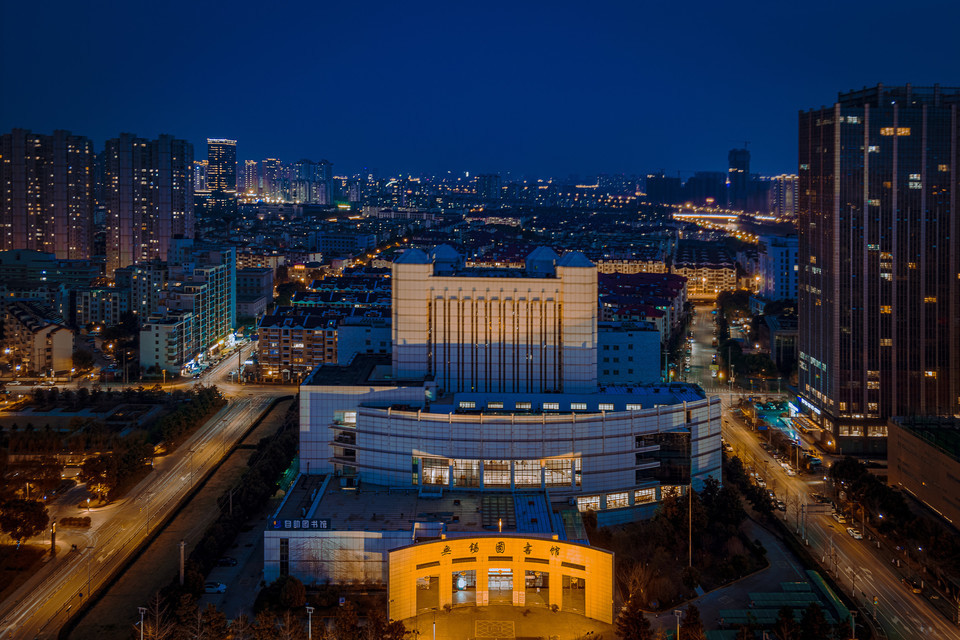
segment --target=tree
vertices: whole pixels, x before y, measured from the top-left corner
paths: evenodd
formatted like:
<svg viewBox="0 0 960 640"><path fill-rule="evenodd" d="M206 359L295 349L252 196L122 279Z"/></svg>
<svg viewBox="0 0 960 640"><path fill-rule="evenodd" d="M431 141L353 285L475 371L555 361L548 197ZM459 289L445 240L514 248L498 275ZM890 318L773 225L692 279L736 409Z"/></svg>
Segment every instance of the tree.
<svg viewBox="0 0 960 640"><path fill-rule="evenodd" d="M798 638L799 634L799 626L795 620L793 608L785 606L779 610L777 618L774 624L774 631L775 637L779 640L794 640Z"/></svg>
<svg viewBox="0 0 960 640"><path fill-rule="evenodd" d="M280 606L286 609L298 609L303 607L306 601L306 589L300 580L293 576L286 576L279 590L279 602Z"/></svg>
<svg viewBox="0 0 960 640"><path fill-rule="evenodd" d="M330 636L331 640L359 640L360 636L360 630L358 616L352 602L347 602L341 606L337 610L334 622L334 627Z"/></svg>
<svg viewBox="0 0 960 640"><path fill-rule="evenodd" d="M800 640L824 640L831 637L832 627L826 619L823 611L818 603L814 602L808 605L802 616L800 624Z"/></svg>
<svg viewBox="0 0 960 640"><path fill-rule="evenodd" d="M615 622L616 632L622 640L651 640L653 636L651 629L651 624L640 607L640 598L633 593L619 613Z"/></svg>
<svg viewBox="0 0 960 640"><path fill-rule="evenodd" d="M698 608L694 605L690 603L687 607L680 625L681 635L685 640L705 640L705 634L703 625Z"/></svg>
<svg viewBox="0 0 960 640"><path fill-rule="evenodd" d="M407 634L407 630L401 621L388 621L385 614L379 609L375 609L368 615L366 627L364 627L363 640L403 640Z"/></svg>
<svg viewBox="0 0 960 640"><path fill-rule="evenodd" d="M78 349L72 353L72 359L73 367L78 370L85 370L91 368L94 364L94 359L93 355L89 350L83 349Z"/></svg>
<svg viewBox="0 0 960 640"><path fill-rule="evenodd" d="M0 505L0 530L7 534L17 542L18 548L23 540L35 536L45 529L49 521L49 517L45 506L40 501L17 499L8 501Z"/></svg>
<svg viewBox="0 0 960 640"><path fill-rule="evenodd" d="M82 465L79 477L80 481L86 483L89 491L96 494L101 502L116 486L118 479L118 466L116 457L112 454L107 454L85 460Z"/></svg>

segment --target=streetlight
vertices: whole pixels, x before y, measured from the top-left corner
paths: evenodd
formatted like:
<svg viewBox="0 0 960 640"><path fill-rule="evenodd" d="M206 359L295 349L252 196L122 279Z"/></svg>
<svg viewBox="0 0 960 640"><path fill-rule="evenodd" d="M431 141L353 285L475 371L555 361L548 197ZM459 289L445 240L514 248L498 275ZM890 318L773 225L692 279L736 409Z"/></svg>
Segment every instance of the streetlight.
<svg viewBox="0 0 960 640"><path fill-rule="evenodd" d="M140 615L140 640L143 640L144 636L144 628L143 630L144 622L144 616L146 612L146 607L138 607L138 611Z"/></svg>
<svg viewBox="0 0 960 640"><path fill-rule="evenodd" d="M306 609L308 616L308 640L312 640L312 614L315 608L307 604Z"/></svg>
<svg viewBox="0 0 960 640"><path fill-rule="evenodd" d="M676 636L676 640L679 640L680 634L680 622L682 614L682 610L677 609L673 612L676 618L677 627Z"/></svg>

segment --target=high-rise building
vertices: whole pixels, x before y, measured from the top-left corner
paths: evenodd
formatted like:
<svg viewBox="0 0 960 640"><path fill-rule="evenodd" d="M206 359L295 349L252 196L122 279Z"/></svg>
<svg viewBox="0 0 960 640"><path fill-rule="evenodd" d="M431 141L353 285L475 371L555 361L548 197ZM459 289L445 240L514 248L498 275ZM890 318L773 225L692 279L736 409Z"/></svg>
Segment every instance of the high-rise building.
<svg viewBox="0 0 960 640"><path fill-rule="evenodd" d="M721 206L726 206L726 176L721 172L697 172L688 179L683 187L683 199L696 205Z"/></svg>
<svg viewBox="0 0 960 640"><path fill-rule="evenodd" d="M68 131L58 130L51 135L35 134L23 129L14 129L11 133L0 135L0 250L27 249L53 253L60 259L85 259L92 255L94 198L94 172L95 156L92 142L86 137L74 135Z"/></svg>
<svg viewBox="0 0 960 640"><path fill-rule="evenodd" d="M291 197L298 202L308 204L334 204L332 164L328 161L324 160L317 162L306 159L302 159L293 165L291 172Z"/></svg>
<svg viewBox="0 0 960 640"><path fill-rule="evenodd" d="M728 154L728 183L727 204L729 208L739 210L747 209L751 183L750 172L750 150L745 149L732 149Z"/></svg>
<svg viewBox="0 0 960 640"><path fill-rule="evenodd" d="M501 199L501 177L496 174L481 174L476 176L476 190L478 199L485 202L497 201Z"/></svg>
<svg viewBox="0 0 960 640"><path fill-rule="evenodd" d="M770 205L770 213L779 217L785 217L790 218L796 216L797 211L799 178L795 175L782 174L771 178Z"/></svg>
<svg viewBox="0 0 960 640"><path fill-rule="evenodd" d="M802 401L825 431L825 444L848 453L884 453L888 418L893 416L954 415L960 412L960 254L958 183L960 154L960 89L878 86L840 95L834 106L799 113L799 382Z"/></svg>
<svg viewBox="0 0 960 640"><path fill-rule="evenodd" d="M272 158L268 158L260 161L260 174L262 183L261 192L264 198L274 200L283 198L283 166L280 160Z"/></svg>
<svg viewBox="0 0 960 640"><path fill-rule="evenodd" d="M796 300L798 289L798 239L796 235L775 236L769 235L759 237L759 264L760 280L758 293L770 300L780 300L785 299Z"/></svg>
<svg viewBox="0 0 960 640"><path fill-rule="evenodd" d="M108 140L105 145L105 173L107 276L112 275L117 268L165 257L173 237L193 237L194 221L193 179L194 175L193 144L164 134L156 140L141 139L132 134L124 133L115 139Z"/></svg>
<svg viewBox="0 0 960 640"><path fill-rule="evenodd" d="M243 193L248 194L258 194L260 189L257 162L254 160L246 160L244 163L243 188Z"/></svg>
<svg viewBox="0 0 960 640"><path fill-rule="evenodd" d="M200 193L209 192L207 184L208 160L196 160L193 162L194 176L194 193Z"/></svg>
<svg viewBox="0 0 960 640"><path fill-rule="evenodd" d="M210 192L210 206L217 212L234 212L236 207L237 184L236 141L227 139L207 139L208 147L207 187Z"/></svg>

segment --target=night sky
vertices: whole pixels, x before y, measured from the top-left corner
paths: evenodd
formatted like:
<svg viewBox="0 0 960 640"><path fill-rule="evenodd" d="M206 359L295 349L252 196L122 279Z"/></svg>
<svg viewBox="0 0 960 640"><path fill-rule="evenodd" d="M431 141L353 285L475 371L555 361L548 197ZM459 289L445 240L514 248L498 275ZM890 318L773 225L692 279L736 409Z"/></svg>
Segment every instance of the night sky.
<svg viewBox="0 0 960 640"><path fill-rule="evenodd" d="M80 2L1 0L0 5L0 132L19 126L45 133L61 127L93 138L97 148L123 130L149 137L166 132L195 142L197 159L206 157L205 137L237 138L239 159L330 159L339 175L377 167L381 172L500 171L539 176L627 172L725 170L727 151L749 139L754 171L770 174L796 171L797 111L834 102L837 92L874 84L960 85L960 2L943 2L585 2L442 2L438 3L312 2Z"/></svg>

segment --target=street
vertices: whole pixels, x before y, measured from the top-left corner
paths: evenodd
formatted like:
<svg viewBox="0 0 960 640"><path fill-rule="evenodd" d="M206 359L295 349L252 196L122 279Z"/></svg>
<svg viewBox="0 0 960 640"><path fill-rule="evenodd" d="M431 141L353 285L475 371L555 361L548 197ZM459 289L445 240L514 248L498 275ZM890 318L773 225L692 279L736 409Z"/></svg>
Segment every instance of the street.
<svg viewBox="0 0 960 640"><path fill-rule="evenodd" d="M829 496L830 492L822 474L801 474L790 476L774 457L761 447L754 430L746 425L733 409L740 395L721 390L710 376L709 364L715 348L711 346L713 318L708 307L697 307L697 316L691 327L695 340L692 350L691 382L701 382L705 388L722 397L723 409L722 435L746 466L760 473L767 483L767 487L788 505L785 512L775 511L776 517L783 517L791 529L805 538L812 556L820 561L822 569L828 569L848 595L852 595L858 605L860 616L876 614L879 623L888 638L905 640L919 637L960 638L960 631L932 608L925 598L909 590L901 584L899 576L885 558L880 557L866 534L862 540L853 539L845 530L853 525L863 531L859 523L838 523L832 516L832 507L828 504L819 503L810 496L815 493Z"/></svg>
<svg viewBox="0 0 960 640"><path fill-rule="evenodd" d="M81 534L65 534L59 541L59 557L48 563L1 605L0 638L55 638L61 626L127 559L193 488L198 480L217 463L275 397L292 393L292 387L249 385L223 382L229 372L237 367L237 358L231 356L209 371L199 382L218 385L228 398L228 404L174 452L155 461L154 471L121 500L90 513L94 524L89 531ZM88 514L66 500L57 507L56 516ZM254 345L246 345L240 357L241 362ZM71 544L77 544L76 550L71 550Z"/></svg>

